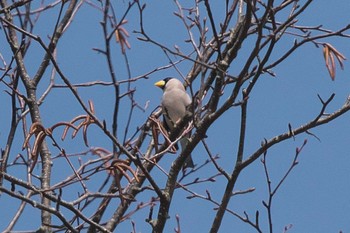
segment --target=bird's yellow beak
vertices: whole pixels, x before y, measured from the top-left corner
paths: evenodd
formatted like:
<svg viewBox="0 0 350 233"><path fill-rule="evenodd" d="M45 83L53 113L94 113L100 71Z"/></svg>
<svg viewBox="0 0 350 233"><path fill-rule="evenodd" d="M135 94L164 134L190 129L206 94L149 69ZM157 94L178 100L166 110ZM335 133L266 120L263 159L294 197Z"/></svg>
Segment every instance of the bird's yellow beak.
<svg viewBox="0 0 350 233"><path fill-rule="evenodd" d="M165 85L165 81L163 80L159 80L161 81L156 82L154 85L160 88L163 88Z"/></svg>

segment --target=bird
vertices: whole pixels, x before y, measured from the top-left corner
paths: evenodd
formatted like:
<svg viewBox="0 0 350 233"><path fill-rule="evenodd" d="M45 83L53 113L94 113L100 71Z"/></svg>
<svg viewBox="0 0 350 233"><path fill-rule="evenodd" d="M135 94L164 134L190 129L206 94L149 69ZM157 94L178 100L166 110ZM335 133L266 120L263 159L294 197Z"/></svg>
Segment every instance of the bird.
<svg viewBox="0 0 350 233"><path fill-rule="evenodd" d="M184 86L180 80L170 77L168 77L153 84L163 90L163 94L161 102L162 112L164 121L163 122L165 129L170 132L174 127L178 123L186 116L187 107L191 105L192 101L190 97L186 91ZM186 159L182 169L190 168L194 168L194 163L190 154ZM187 144L190 135L189 133L179 140L181 145L182 151Z"/></svg>

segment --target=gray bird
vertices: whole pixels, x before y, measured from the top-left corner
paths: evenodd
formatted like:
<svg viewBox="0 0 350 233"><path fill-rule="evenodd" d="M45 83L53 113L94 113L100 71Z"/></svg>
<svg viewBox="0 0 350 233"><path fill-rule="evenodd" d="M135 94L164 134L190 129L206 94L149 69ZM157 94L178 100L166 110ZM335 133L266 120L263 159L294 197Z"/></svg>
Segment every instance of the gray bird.
<svg viewBox="0 0 350 233"><path fill-rule="evenodd" d="M186 93L184 85L178 79L172 78L166 78L162 80L155 83L155 85L163 90L163 94L161 103L163 116L164 120L164 126L166 130L171 131L174 127L174 125L180 122L183 117L185 117L187 107L191 104L191 100L190 96ZM183 166L184 169L189 167L193 169L194 165L191 155L189 155L186 160ZM188 141L189 134L180 139L181 148L184 149Z"/></svg>

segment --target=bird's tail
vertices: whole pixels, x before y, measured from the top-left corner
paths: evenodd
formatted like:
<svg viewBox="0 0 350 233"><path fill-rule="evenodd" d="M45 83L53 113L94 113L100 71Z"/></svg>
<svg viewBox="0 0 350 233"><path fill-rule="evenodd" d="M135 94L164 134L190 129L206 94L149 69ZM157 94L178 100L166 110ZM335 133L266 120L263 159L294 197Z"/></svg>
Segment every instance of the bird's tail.
<svg viewBox="0 0 350 233"><path fill-rule="evenodd" d="M183 166L183 169L190 168L194 168L194 163L191 155L192 154L188 155ZM180 139L181 149L183 150L186 146L188 142L188 137L182 137L184 138Z"/></svg>

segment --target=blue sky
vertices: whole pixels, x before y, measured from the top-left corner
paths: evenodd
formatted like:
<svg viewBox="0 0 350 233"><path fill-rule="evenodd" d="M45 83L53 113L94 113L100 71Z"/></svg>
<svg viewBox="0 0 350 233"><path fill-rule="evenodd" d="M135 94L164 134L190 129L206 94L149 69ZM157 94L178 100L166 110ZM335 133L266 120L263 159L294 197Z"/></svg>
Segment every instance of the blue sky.
<svg viewBox="0 0 350 233"><path fill-rule="evenodd" d="M298 159L299 163L291 173L274 198L273 206L274 232L282 232L285 226L292 224L291 232L350 232L349 216L350 206L350 162L349 143L350 115L346 114L335 121L311 131L321 139L304 134L275 146L268 151L267 161L273 188L293 161L296 147L300 147L307 138L307 143ZM321 107L317 94L327 100L332 93L336 93L334 100L329 106L328 113L342 107L350 91L349 63L345 61L345 70L341 71L338 66L336 81L331 81L325 66L321 48L317 48L310 43L299 49L275 70L276 77L265 75L259 81L249 100L248 107L247 136L245 157L256 150L265 138L269 139L288 130L288 123L295 127L305 124L317 115ZM110 81L106 68L105 57L91 49L103 47L102 31L100 25L101 17L98 11L84 4L59 44L57 58L62 70L72 83L82 83L96 80ZM184 49L190 49L183 42L187 37L179 19L172 14L176 9L176 5L169 1L149 1L145 11L145 28L149 34L159 42L172 48L175 44ZM259 159L241 173L235 190L244 190L255 187L254 192L232 198L229 208L242 215L245 210L252 219L257 209L260 213L262 230L268 232L266 212L262 204L268 197L266 181L262 164ZM175 194L165 232L172 232L176 225L175 215L180 214L182 232L207 232L215 215L215 206L207 201L196 199L186 199L187 193L178 189ZM239 109L232 109L209 129L207 141L213 154L220 154L219 164L225 169L231 171L235 157L239 132ZM130 33L129 41L132 48L127 51L132 78L170 63L162 50L139 41L132 31L138 29L137 10L133 9L127 18L129 22L124 26ZM336 0L331 3L327 1L315 1L299 20L300 25L321 25L332 30L336 30L350 23L349 2ZM146 120L152 110L158 106L162 93L152 83L167 76L180 77L174 69L167 69L153 74L147 79L131 85L136 89L135 99L142 106L149 105L145 112L139 110L135 111L129 136L133 133L137 126ZM41 108L44 125L49 126L58 121L68 121L83 112L68 89L55 88L47 98ZM98 118L105 119L110 126L114 100L112 87L98 87L80 88L79 92L85 102L93 100ZM4 147L8 130L9 114L8 97L4 90L9 90L1 84L0 100L7 110L0 112L0 147ZM208 189L214 199L220 202L225 186L224 177L219 177L216 182L196 185L190 188L203 196ZM1 195L0 200L0 230L4 229L18 207L9 196ZM230 214L226 214L220 232L255 232L253 228L242 222ZM16 230L35 229L40 222L39 211L28 206ZM113 59L119 81L127 79L124 59L120 55L119 45L115 45L112 50L115 55ZM150 232L150 228L144 220L148 217L149 208L145 208L132 216L137 232ZM53 168L53 183L72 173L65 161L56 159ZM44 14L39 20L34 34L38 34L45 38L54 29L49 16ZM88 134L92 146L111 148L110 142L105 140L102 133L94 126ZM350 40L333 38L321 40L332 44L347 57L350 57ZM37 45L26 61L32 75L35 71L44 53ZM70 154L88 149L82 146L82 140L79 136L72 141L59 142ZM123 137L124 125L130 106L129 101L125 100L121 106L119 136ZM214 167L210 165L185 180L189 182L198 177L203 178L216 174ZM201 144L193 153L195 163L201 164L208 158ZM18 130L16 146L12 150L12 160L21 150L23 137ZM244 52L230 68L232 74L236 75L245 55ZM89 183L91 189L99 187L98 182L105 180L105 174L101 174ZM118 228L118 232L130 232L132 227L129 219ZM167 169L174 158L172 154L163 158L160 165ZM50 73L47 73L38 92L43 92L48 85ZM154 170L153 173L160 183L164 183L166 178L160 171ZM191 66L190 62L185 62L178 67L186 75ZM293 41L292 36L280 45L281 51L289 47ZM139 201L148 201L154 193L146 192L139 197ZM67 190L66 198L74 200L77 190ZM24 174L22 169L11 168L9 174ZM0 50L6 59L11 56L5 48ZM214 16L220 16L221 8L214 9ZM4 44L4 35L0 34L0 43ZM58 76L54 79L57 84L62 83ZM57 155L59 151L52 149L53 156ZM47 13L57 14L57 8ZM37 167L34 172L39 173L41 168ZM111 204L118 205L119 198Z"/></svg>

